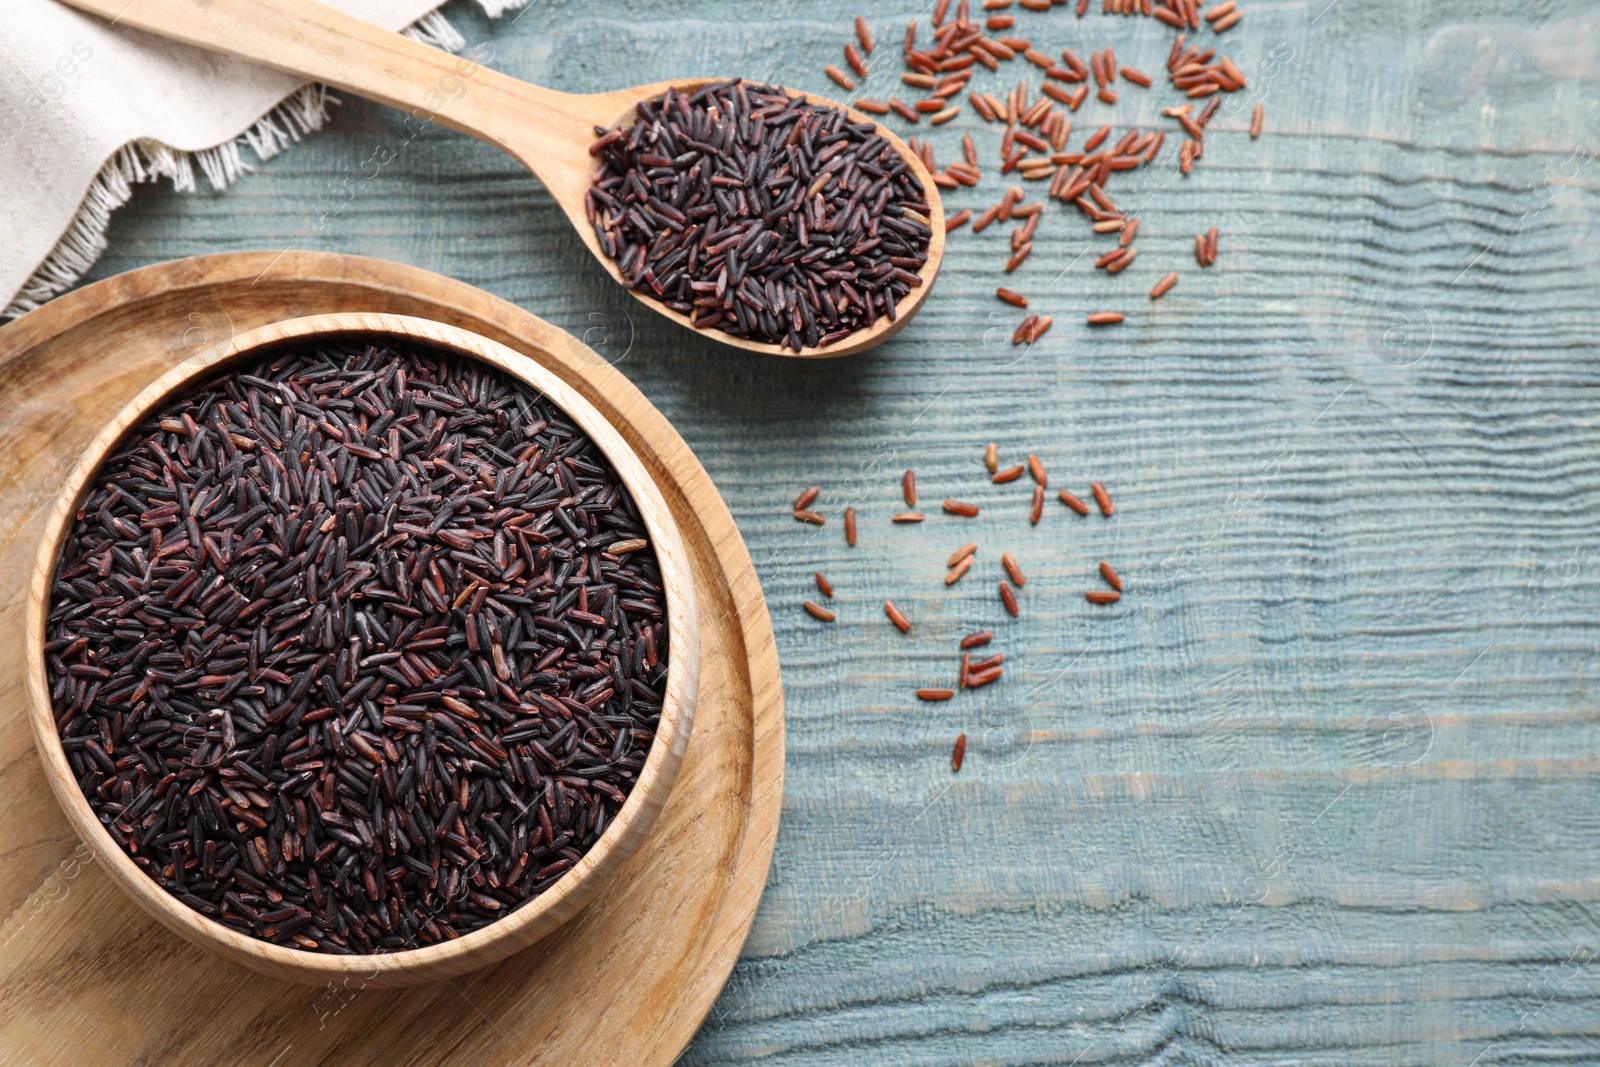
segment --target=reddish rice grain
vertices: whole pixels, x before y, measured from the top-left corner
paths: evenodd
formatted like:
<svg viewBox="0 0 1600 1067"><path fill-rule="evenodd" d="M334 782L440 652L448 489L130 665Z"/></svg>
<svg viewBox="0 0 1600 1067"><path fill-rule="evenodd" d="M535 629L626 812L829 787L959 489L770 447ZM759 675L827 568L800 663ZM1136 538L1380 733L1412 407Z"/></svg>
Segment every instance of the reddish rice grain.
<svg viewBox="0 0 1600 1067"><path fill-rule="evenodd" d="M1005 266L1005 272L1011 273L1024 262L1032 250L1032 243L1031 242L1024 245L1009 258Z"/></svg>
<svg viewBox="0 0 1600 1067"><path fill-rule="evenodd" d="M954 772L959 772L963 762L966 745L966 737L965 733L961 733L956 740L952 754L952 767Z"/></svg>
<svg viewBox="0 0 1600 1067"><path fill-rule="evenodd" d="M1119 324L1124 321L1125 316L1121 312L1103 311L1090 314L1087 318L1087 324L1093 326Z"/></svg>
<svg viewBox="0 0 1600 1067"><path fill-rule="evenodd" d="M1020 477L1025 469L1023 465L1019 464L1002 470L996 471L992 477L992 481L997 484L1004 484L1015 480Z"/></svg>
<svg viewBox="0 0 1600 1067"><path fill-rule="evenodd" d="M1090 603L1099 604L1108 604L1116 602L1120 599L1120 593L1114 591L1100 590L1094 590L1086 592L1086 598Z"/></svg>
<svg viewBox="0 0 1600 1067"><path fill-rule="evenodd" d="M972 166L962 162L954 162L946 166L945 171L963 185L975 185L981 179L981 170L977 167Z"/></svg>
<svg viewBox="0 0 1600 1067"><path fill-rule="evenodd" d="M971 658L970 653L964 652L962 656L958 682L959 688L964 689L968 687L968 680L970 669Z"/></svg>
<svg viewBox="0 0 1600 1067"><path fill-rule="evenodd" d="M1121 74L1123 78L1137 85L1149 88L1152 84L1152 79L1146 74L1128 65L1122 65Z"/></svg>
<svg viewBox="0 0 1600 1067"><path fill-rule="evenodd" d="M996 472L998 465L998 453L997 446L993 443L989 443L985 450L985 457L984 461L987 470L992 474Z"/></svg>
<svg viewBox="0 0 1600 1067"><path fill-rule="evenodd" d="M968 222L972 216L972 212L965 209L947 219L945 227L947 231L953 230L960 227Z"/></svg>
<svg viewBox="0 0 1600 1067"><path fill-rule="evenodd" d="M854 23L855 31L862 50L869 54L873 51L875 44L866 20L861 16L856 16Z"/></svg>
<svg viewBox="0 0 1600 1067"><path fill-rule="evenodd" d="M967 556L950 569L944 579L944 584L949 585L954 584L972 567L975 556Z"/></svg>
<svg viewBox="0 0 1600 1067"><path fill-rule="evenodd" d="M1041 86L1041 91L1058 102L1070 106L1073 96L1072 92L1047 82Z"/></svg>
<svg viewBox="0 0 1600 1067"><path fill-rule="evenodd" d="M1008 614L1016 618L1019 614L1019 607L1014 593L1005 581L1000 581L999 586L1000 597Z"/></svg>
<svg viewBox="0 0 1600 1067"><path fill-rule="evenodd" d="M978 688L996 681L1003 676L1003 668L995 668L982 673L974 672L969 673L968 682L968 688Z"/></svg>
<svg viewBox="0 0 1600 1067"><path fill-rule="evenodd" d="M911 623L892 601L885 600L884 609L886 615L890 620L902 633L909 632L911 628Z"/></svg>
<svg viewBox="0 0 1600 1067"><path fill-rule="evenodd" d="M887 102L869 98L858 98L853 105L858 110L871 114L883 115L889 113L890 107Z"/></svg>
<svg viewBox="0 0 1600 1067"><path fill-rule="evenodd" d="M1091 483L1091 491L1098 505L1104 516L1109 517L1113 514L1114 507L1111 497L1102 483L1095 481Z"/></svg>
<svg viewBox="0 0 1600 1067"><path fill-rule="evenodd" d="M1019 588L1025 586L1026 579L1013 555L1009 551L1002 554L1001 561L1003 567L1013 583Z"/></svg>
<svg viewBox="0 0 1600 1067"><path fill-rule="evenodd" d="M1027 465L1033 479L1042 487L1048 487L1048 477L1041 460L1034 454L1027 454Z"/></svg>
<svg viewBox="0 0 1600 1067"><path fill-rule="evenodd" d="M1177 282L1179 276L1177 272L1170 272L1158 281L1152 288L1150 292L1151 299L1158 299L1172 288Z"/></svg>
<svg viewBox="0 0 1600 1067"><path fill-rule="evenodd" d="M840 86L847 91L854 91L857 87L855 82L850 77L833 65L827 65L824 72Z"/></svg>
<svg viewBox="0 0 1600 1067"><path fill-rule="evenodd" d="M836 616L833 612L810 600L803 601L803 606L807 612L817 619L824 622L835 622Z"/></svg>
<svg viewBox="0 0 1600 1067"><path fill-rule="evenodd" d="M892 516L892 521L896 523L915 523L924 521L925 517L924 513L913 511L907 511Z"/></svg>
<svg viewBox="0 0 1600 1067"><path fill-rule="evenodd" d="M1031 242L1041 217L1042 216L1036 211L1027 216L1024 224L1018 231L1019 240L1018 247ZM1039 205L1031 205L1036 207Z"/></svg>
<svg viewBox="0 0 1600 1067"><path fill-rule="evenodd" d="M1111 565L1108 562L1102 561L1099 564L1099 570L1109 585L1116 591L1121 592L1123 587L1120 577Z"/></svg>
<svg viewBox="0 0 1600 1067"><path fill-rule="evenodd" d="M855 508L851 506L845 509L844 520L844 526L848 546L855 546L857 542L857 520Z"/></svg>
<svg viewBox="0 0 1600 1067"><path fill-rule="evenodd" d="M943 509L948 513L968 517L975 517L980 513L979 505L947 498L942 503Z"/></svg>
<svg viewBox="0 0 1600 1067"><path fill-rule="evenodd" d="M903 473L902 484L903 494L908 505L914 508L917 502L917 496L914 471L909 469Z"/></svg>
<svg viewBox="0 0 1600 1067"><path fill-rule="evenodd" d="M1088 515L1090 510L1089 505L1074 494L1062 489L1058 494L1059 500L1081 515Z"/></svg>
<svg viewBox="0 0 1600 1067"><path fill-rule="evenodd" d="M860 53L852 42L844 45L844 52L847 63L860 78L865 79L868 75L868 69Z"/></svg>
<svg viewBox="0 0 1600 1067"><path fill-rule="evenodd" d="M819 526L827 524L825 517L818 513L813 511L802 509L796 509L793 513L793 517L797 520L807 524Z"/></svg>
<svg viewBox="0 0 1600 1067"><path fill-rule="evenodd" d="M1121 250L1116 260L1109 264L1106 269L1108 274L1116 274L1129 266L1138 255L1138 249L1129 247Z"/></svg>
<svg viewBox="0 0 1600 1067"><path fill-rule="evenodd" d="M1026 297L1009 288L999 287L996 291L996 296L1004 302L1020 308L1028 308L1028 301Z"/></svg>
<svg viewBox="0 0 1600 1067"><path fill-rule="evenodd" d="M921 688L916 691L917 698L927 701L946 701L952 699L955 694L953 690L946 688Z"/></svg>
<svg viewBox="0 0 1600 1067"><path fill-rule="evenodd" d="M830 599L834 597L834 588L827 578L820 572L816 572L814 576L818 589L823 595Z"/></svg>
<svg viewBox="0 0 1600 1067"><path fill-rule="evenodd" d="M963 649L968 649L988 644L993 638L993 632L986 630L972 633L962 638L958 646Z"/></svg>
<svg viewBox="0 0 1600 1067"><path fill-rule="evenodd" d="M951 554L947 561L947 567L953 567L963 559L974 554L979 546L976 542L970 542L960 547Z"/></svg>
<svg viewBox="0 0 1600 1067"><path fill-rule="evenodd" d="M792 510L799 511L806 509L816 500L820 493L820 487L811 487L802 491L795 500L792 506Z"/></svg>
<svg viewBox="0 0 1600 1067"><path fill-rule="evenodd" d="M1044 500L1044 487L1035 485L1030 511L1030 521L1031 525L1037 525L1042 516Z"/></svg>
<svg viewBox="0 0 1600 1067"><path fill-rule="evenodd" d="M1264 105L1258 102L1253 109L1252 118L1250 126L1250 138L1257 139L1262 133L1264 121Z"/></svg>

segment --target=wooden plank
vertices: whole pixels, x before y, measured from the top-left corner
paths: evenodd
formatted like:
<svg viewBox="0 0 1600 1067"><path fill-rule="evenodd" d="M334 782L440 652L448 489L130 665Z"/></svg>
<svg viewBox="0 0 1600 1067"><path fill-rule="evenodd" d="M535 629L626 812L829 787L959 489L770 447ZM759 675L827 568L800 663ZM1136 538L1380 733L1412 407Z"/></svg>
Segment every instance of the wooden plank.
<svg viewBox="0 0 1600 1067"><path fill-rule="evenodd" d="M750 926L774 843L782 789L781 684L761 593L729 514L683 442L628 383L568 337L510 305L437 275L359 257L262 253L197 257L123 275L59 300L0 331L0 390L36 401L3 411L0 507L17 522L0 558L0 581L12 583L0 603L0 656L9 666L0 689L0 747L12 757L0 769L0 852L20 859L0 868L0 900L14 906L0 931L0 1047L28 1062L119 1059L123 1062L274 1065L294 1051L294 1062L407 1063L525 1059L532 1049L552 1064L587 1056L663 1065L676 1060L721 988ZM302 297L321 306L434 319L498 341L540 363L557 381L539 386L570 411L564 390L580 393L628 443L674 517L700 605L697 725L675 789L639 849L596 885L596 898L533 947L478 970L404 991L381 990L378 972L315 975L298 966L267 978L183 943L114 887L129 871L107 871L103 841L81 849L65 812L50 809L43 762L28 756L21 585L37 552L44 515L62 488L61 458L81 455L98 430L138 392L188 355L185 307L204 308L240 333L278 320L285 303ZM123 375L111 388L102 377L107 366Z"/></svg>
<svg viewBox="0 0 1600 1067"><path fill-rule="evenodd" d="M1030 352L1004 343L1021 315L993 299L1006 232L954 234L937 290L914 324L883 349L842 363L802 366L729 354L642 317L591 262L548 198L510 161L451 134L394 130L392 112L348 101L335 124L218 198L143 191L117 219L100 273L217 246L354 250L423 265L491 290L587 338L641 388L695 448L737 517L769 597L787 684L789 741L784 829L751 942L685 1063L1102 1062L1157 1059L1440 1064L1597 1055L1597 969L1593 615L1600 591L1600 452L1592 410L1599 199L1590 154L1600 145L1591 9L1576 1L1417 6L1362 0L1255 0L1221 42L1266 90L1266 134L1249 142L1246 112L1220 117L1195 174L1149 185L1135 267L1108 279L1077 257L1092 242L1074 213L1047 212L1034 254L1011 283L1058 323ZM822 0L799 11L724 1L639 0L623 16L547 4L491 25L458 4L450 12L504 71L578 92L717 69L824 92L859 5ZM992 440L1014 460L1037 451L1056 486L1102 478L1117 496L1115 519L1078 519L1050 500L1044 523L1028 528L1025 496L982 483L981 450ZM1056 11L1018 14L1019 28L1051 48L1104 46L1156 73L1171 36L1152 22ZM992 624L1008 657L1004 681L944 706L918 705L911 689L951 675L955 637ZM908 464L928 499L966 494L986 505L980 518L889 527ZM865 10L880 42L865 92L902 92L893 61L909 7ZM1015 550L1029 576L1020 620L1005 622L994 595L1000 549ZM1080 131L1115 113L1153 124L1172 91L1126 89L1116 110L1086 103ZM965 113L933 138L946 161L970 128L990 169L1000 134ZM826 629L798 611L818 568L837 586L840 622ZM1082 599L1104 557L1129 583L1121 604L1092 613ZM801 528L786 513L794 493L821 484L829 526ZM940 563L969 537L984 546L972 573L947 590ZM977 189L948 195L949 211L992 203L1006 185L989 173ZM1213 223L1223 231L1216 266L1195 268L1191 240ZM1081 314L1113 305L1131 313L1125 326L1089 333ZM846 549L838 517L850 502L862 510L862 544ZM948 773L949 743L963 729L974 742L960 777ZM916 623L903 637L880 614L888 596ZM1170 268L1182 280L1155 306L1144 294ZM1006 68L977 82L1003 93L1022 74Z"/></svg>

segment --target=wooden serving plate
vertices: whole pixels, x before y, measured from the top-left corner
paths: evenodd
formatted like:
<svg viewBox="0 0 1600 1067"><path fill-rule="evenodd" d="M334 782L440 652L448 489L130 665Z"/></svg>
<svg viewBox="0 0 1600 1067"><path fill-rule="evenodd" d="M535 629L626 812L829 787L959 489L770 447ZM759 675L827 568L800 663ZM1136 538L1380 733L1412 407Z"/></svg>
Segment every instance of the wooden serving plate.
<svg viewBox="0 0 1600 1067"><path fill-rule="evenodd" d="M749 931L774 848L783 777L783 701L771 626L751 561L724 503L682 438L626 379L572 337L497 297L426 271L351 255L261 252L196 257L137 270L65 295L0 332L0 623L0 916L0 1060L44 1064L195 1064L670 1063L682 1052L722 987ZM694 733L676 786L651 835L582 913L533 948L474 974L405 990L374 989L357 976L320 989L269 979L207 955L167 932L116 888L79 842L52 796L26 730L22 621L28 571L48 507L86 444L124 403L170 367L238 332L290 317L349 310L413 315L460 326L519 350L554 372L607 416L653 474L684 535L700 602L703 665Z"/></svg>

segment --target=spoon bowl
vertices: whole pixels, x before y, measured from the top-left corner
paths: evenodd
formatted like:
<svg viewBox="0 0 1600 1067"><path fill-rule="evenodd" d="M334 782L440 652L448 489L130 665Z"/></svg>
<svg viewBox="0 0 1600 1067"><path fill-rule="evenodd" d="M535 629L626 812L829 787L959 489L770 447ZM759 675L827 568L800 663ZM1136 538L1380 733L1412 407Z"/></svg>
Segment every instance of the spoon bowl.
<svg viewBox="0 0 1600 1067"><path fill-rule="evenodd" d="M65 0L69 5L137 29L318 81L475 137L513 156L539 178L614 281L624 283L618 264L604 253L585 212L585 196L593 181L596 160L589 153L596 129L630 124L638 104L661 97L669 88L690 94L720 79L681 79L586 96L552 91L489 69L467 56L453 56L311 0L166 0ZM895 306L895 319L882 318L825 348L804 347L797 351L690 325L689 318L630 288L635 297L658 314L726 345L764 354L809 358L844 356L869 349L897 333L925 303L941 265L945 238L943 209L936 185L919 157L898 137L869 116L827 98L787 89L783 91L811 103L844 110L853 123L871 123L905 161L922 188L929 207L930 238L920 280Z"/></svg>

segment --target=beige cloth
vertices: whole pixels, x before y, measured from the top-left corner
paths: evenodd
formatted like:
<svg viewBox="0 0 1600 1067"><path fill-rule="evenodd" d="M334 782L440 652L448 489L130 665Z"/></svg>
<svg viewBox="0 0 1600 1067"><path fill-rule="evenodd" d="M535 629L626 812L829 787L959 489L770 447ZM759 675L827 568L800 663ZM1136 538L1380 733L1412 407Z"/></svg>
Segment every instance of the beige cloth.
<svg viewBox="0 0 1600 1067"><path fill-rule="evenodd" d="M130 197L132 184L167 177L181 190L194 189L197 170L219 189L249 170L252 160L269 158L323 124L333 97L323 88L271 70L108 23L51 0L0 0L0 203L4 205L6 238L0 247L0 319L22 314L69 287L104 251L110 213ZM463 40L434 9L442 0L328 0L336 7L446 49L458 50ZM492 17L518 4L518 0L477 0Z"/></svg>

